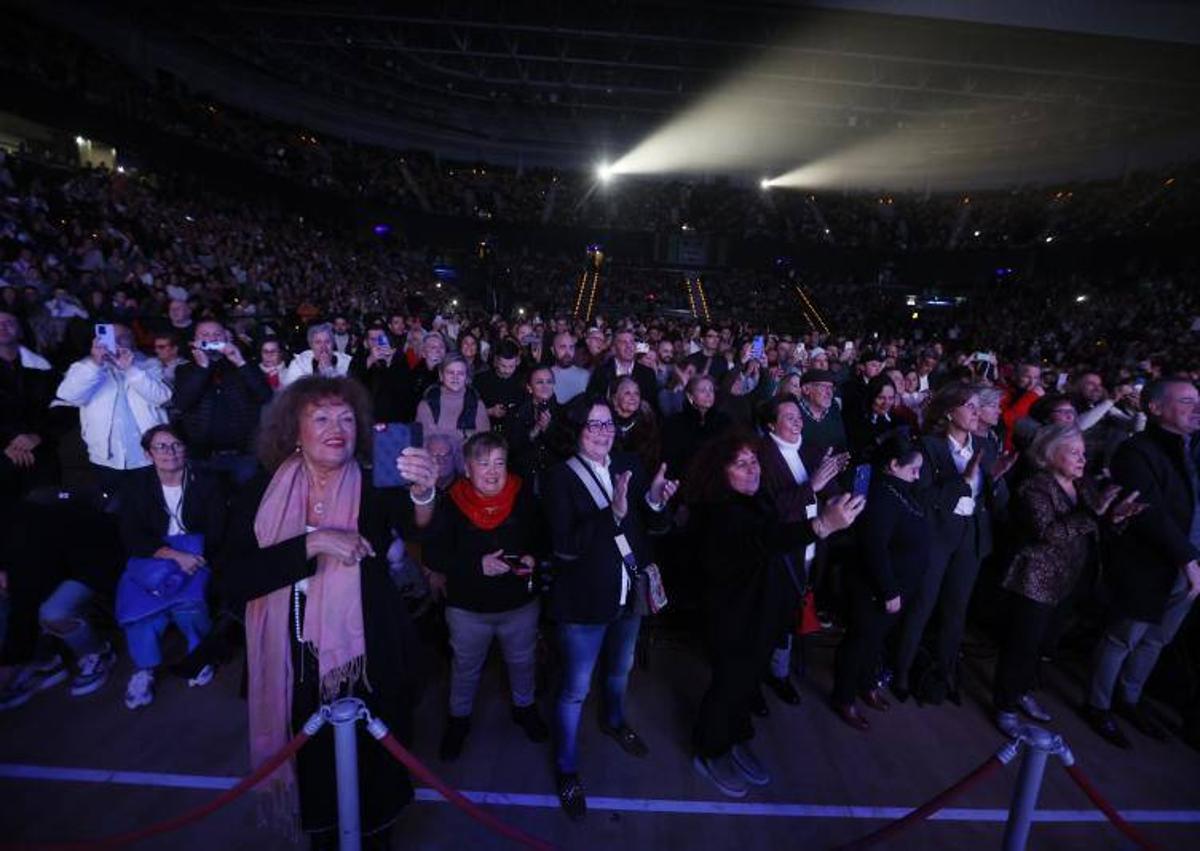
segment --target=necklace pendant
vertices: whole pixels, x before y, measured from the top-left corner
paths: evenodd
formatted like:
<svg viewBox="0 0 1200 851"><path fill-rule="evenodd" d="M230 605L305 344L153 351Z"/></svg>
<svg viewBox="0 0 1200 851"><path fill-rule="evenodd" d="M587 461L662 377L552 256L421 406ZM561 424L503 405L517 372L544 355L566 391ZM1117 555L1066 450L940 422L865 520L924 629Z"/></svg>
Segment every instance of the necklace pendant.
<svg viewBox="0 0 1200 851"><path fill-rule="evenodd" d="M324 501L319 501L314 504L313 508L314 512L318 515L323 515L325 507Z"/></svg>

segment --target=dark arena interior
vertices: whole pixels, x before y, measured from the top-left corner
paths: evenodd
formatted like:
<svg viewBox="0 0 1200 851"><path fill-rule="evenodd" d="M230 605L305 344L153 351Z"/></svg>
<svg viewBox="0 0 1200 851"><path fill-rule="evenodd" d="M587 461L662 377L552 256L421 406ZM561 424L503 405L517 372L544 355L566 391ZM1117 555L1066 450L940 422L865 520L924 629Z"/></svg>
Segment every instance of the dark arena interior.
<svg viewBox="0 0 1200 851"><path fill-rule="evenodd" d="M1190 0L635 2L219 0L0 0L0 849L805 849L1196 849L1200 844L1200 45L1200 6Z"/></svg>

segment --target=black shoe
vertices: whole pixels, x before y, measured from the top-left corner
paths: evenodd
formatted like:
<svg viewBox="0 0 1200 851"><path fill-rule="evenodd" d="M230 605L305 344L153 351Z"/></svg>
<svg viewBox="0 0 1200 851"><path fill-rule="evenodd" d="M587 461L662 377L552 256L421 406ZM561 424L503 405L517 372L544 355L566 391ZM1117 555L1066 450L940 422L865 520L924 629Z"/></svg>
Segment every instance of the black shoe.
<svg viewBox="0 0 1200 851"><path fill-rule="evenodd" d="M1111 744L1122 749L1132 749L1132 744L1121 730L1111 712L1098 709L1089 705L1084 707L1084 714L1085 718L1094 731Z"/></svg>
<svg viewBox="0 0 1200 851"><path fill-rule="evenodd" d="M767 677L765 681L778 697L783 702L790 705L799 705L801 701L801 696L787 677L778 678L774 677Z"/></svg>
<svg viewBox="0 0 1200 851"><path fill-rule="evenodd" d="M623 724L616 729L603 724L599 727L603 733L616 740L623 750L635 757L644 757L648 755L649 749L636 733L627 725Z"/></svg>
<svg viewBox="0 0 1200 851"><path fill-rule="evenodd" d="M1171 737L1166 728L1156 720L1144 703L1139 703L1135 705L1121 705L1119 710L1121 715L1131 723L1134 728L1144 735L1157 741L1169 741Z"/></svg>
<svg viewBox="0 0 1200 851"><path fill-rule="evenodd" d="M456 760L462 753L465 741L470 731L470 717L449 716L439 749L439 758L444 762L450 762Z"/></svg>
<svg viewBox="0 0 1200 851"><path fill-rule="evenodd" d="M586 798L583 786L577 773L564 773L556 772L556 779L557 791L561 807L571 820L577 822L583 820L587 812Z"/></svg>
<svg viewBox="0 0 1200 851"><path fill-rule="evenodd" d="M529 706L512 708L512 717L515 723L522 728L530 742L539 743L547 741L549 737L549 729L539 714L535 704Z"/></svg>
<svg viewBox="0 0 1200 851"><path fill-rule="evenodd" d="M769 716L770 712L764 697L760 689L756 687L751 694L749 701L749 710L755 716L764 718Z"/></svg>

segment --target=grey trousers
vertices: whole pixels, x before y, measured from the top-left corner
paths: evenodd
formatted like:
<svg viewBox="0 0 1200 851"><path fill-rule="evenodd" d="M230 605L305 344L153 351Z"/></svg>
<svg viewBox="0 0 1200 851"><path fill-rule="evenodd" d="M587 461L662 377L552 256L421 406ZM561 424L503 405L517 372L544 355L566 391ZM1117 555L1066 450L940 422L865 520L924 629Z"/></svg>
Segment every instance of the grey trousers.
<svg viewBox="0 0 1200 851"><path fill-rule="evenodd" d="M519 608L497 613L483 613L447 606L446 615L453 655L450 683L449 714L455 717L470 716L481 674L493 637L498 638L507 669L513 705L517 707L529 706L534 702L535 686L535 651L540 602L536 598Z"/></svg>
<svg viewBox="0 0 1200 851"><path fill-rule="evenodd" d="M1170 592L1165 613L1160 623L1154 623L1122 618L1113 619L1107 626L1096 650L1088 699L1088 703L1096 709L1107 710L1111 708L1114 692L1119 684L1121 700L1130 705L1136 705L1164 647L1170 643L1190 610L1193 601L1187 597L1189 586L1185 575L1181 572Z"/></svg>

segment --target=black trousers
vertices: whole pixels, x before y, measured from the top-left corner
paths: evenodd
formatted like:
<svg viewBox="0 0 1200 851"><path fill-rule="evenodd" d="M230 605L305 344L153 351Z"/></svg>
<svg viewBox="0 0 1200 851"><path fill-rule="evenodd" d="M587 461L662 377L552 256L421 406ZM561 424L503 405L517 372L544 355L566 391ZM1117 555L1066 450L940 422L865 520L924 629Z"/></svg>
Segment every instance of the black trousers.
<svg viewBox="0 0 1200 851"><path fill-rule="evenodd" d="M1043 604L1017 594L1010 594L1008 600L1009 618L996 665L993 688L993 702L997 711L1016 711L1018 698L1035 688L1040 653L1045 641L1056 634L1059 626L1069 614L1071 607L1070 599L1055 605Z"/></svg>
<svg viewBox="0 0 1200 851"><path fill-rule="evenodd" d="M836 652L832 702L840 707L854 704L857 695L874 687L874 676L887 634L899 619L899 614L890 614L885 610L883 601L875 599L870 588L860 580L855 579L847 583L849 617L850 621L845 635Z"/></svg>
<svg viewBox="0 0 1200 851"><path fill-rule="evenodd" d="M758 648L730 648L729 642L710 637L709 643L712 678L709 686L702 699L693 737L697 755L706 758L717 757L729 752L734 745L750 740L754 734L750 710L750 701L769 665L771 649L769 645Z"/></svg>

